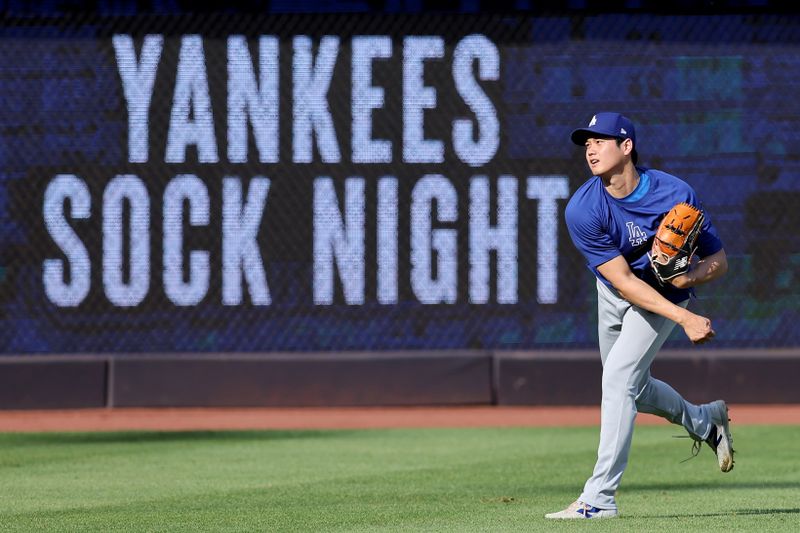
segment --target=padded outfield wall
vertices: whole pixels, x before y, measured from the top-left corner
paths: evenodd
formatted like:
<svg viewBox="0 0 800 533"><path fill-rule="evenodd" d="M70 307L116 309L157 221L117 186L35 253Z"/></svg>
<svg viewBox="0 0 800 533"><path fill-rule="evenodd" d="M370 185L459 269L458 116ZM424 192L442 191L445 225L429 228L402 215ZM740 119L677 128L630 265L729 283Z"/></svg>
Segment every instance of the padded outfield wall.
<svg viewBox="0 0 800 533"><path fill-rule="evenodd" d="M774 375L797 374L800 254L800 99L800 17L749 11L718 14L593 13L571 10L554 13L219 13L113 14L8 14L0 28L0 376L7 385L2 406L67 405L79 388L80 405L378 403L538 403L564 392L549 392L540 370L550 363L596 375L596 300L592 276L569 241L562 214L567 199L588 177L581 150L568 141L569 132L602 110L620 110L637 122L640 164L680 175L697 190L725 243L731 270L722 281L699 290L695 308L712 318L718 337L707 347L695 348L676 330L664 348L711 371L688 373L687 388L707 382L718 360L750 361L764 376L756 387L779 382ZM795 401L789 389L769 401ZM61 367L81 377L65 380Z"/></svg>

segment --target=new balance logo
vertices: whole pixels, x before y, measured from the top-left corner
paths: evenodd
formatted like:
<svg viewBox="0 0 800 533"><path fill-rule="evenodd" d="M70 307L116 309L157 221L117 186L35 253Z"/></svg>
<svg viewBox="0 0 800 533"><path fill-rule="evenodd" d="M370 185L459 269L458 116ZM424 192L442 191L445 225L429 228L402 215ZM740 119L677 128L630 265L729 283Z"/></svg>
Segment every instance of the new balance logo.
<svg viewBox="0 0 800 533"><path fill-rule="evenodd" d="M684 268L688 263L689 259L688 257L683 257L676 260L674 269L677 270Z"/></svg>

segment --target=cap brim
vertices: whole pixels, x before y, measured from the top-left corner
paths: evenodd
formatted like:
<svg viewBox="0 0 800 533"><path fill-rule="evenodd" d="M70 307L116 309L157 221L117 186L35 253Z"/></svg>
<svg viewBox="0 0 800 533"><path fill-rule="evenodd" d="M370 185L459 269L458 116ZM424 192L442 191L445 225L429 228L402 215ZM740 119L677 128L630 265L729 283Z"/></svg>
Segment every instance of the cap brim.
<svg viewBox="0 0 800 533"><path fill-rule="evenodd" d="M597 131L585 128L580 128L573 131L571 135L571 139L574 144L581 146L583 146L588 138L599 138L622 139L625 137L615 135L605 132Z"/></svg>
<svg viewBox="0 0 800 533"><path fill-rule="evenodd" d="M571 134L571 139L573 143L580 146L584 145L587 139L594 133L589 130L582 128L574 130Z"/></svg>

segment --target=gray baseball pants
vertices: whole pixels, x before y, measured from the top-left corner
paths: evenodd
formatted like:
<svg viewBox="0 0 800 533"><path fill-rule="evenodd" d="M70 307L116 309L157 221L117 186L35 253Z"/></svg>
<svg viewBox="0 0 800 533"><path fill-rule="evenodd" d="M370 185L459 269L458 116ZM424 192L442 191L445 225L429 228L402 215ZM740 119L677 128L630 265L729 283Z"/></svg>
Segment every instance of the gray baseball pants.
<svg viewBox="0 0 800 533"><path fill-rule="evenodd" d="M600 438L597 461L592 475L585 484L580 500L597 508L616 509L615 494L627 464L637 412L650 413L664 418L675 424L680 424L691 434L704 439L710 434L712 423L708 409L703 405L695 405L686 401L669 385L650 376L650 366L656 354L671 332L676 323L659 315L634 306L620 296L618 292L597 280L599 345L603 367ZM679 304L686 308L688 300Z"/></svg>

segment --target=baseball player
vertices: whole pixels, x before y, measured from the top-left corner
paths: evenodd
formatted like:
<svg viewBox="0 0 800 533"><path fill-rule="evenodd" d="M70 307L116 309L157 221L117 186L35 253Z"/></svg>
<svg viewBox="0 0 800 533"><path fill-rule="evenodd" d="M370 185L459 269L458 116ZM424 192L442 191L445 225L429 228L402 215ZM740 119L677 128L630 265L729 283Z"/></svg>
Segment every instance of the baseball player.
<svg viewBox="0 0 800 533"><path fill-rule="evenodd" d="M733 468L733 453L727 406L722 400L700 405L689 403L669 385L652 377L649 370L654 357L676 324L680 325L693 344L703 344L716 335L709 319L689 311L687 306L694 287L721 277L727 270L727 259L719 235L706 215L697 238L696 259L685 272L663 283L656 277L649 253L661 219L679 202L699 207L700 203L693 189L681 179L661 171L637 166L635 125L620 113L606 112L594 115L588 125L572 132L571 141L585 148L585 157L592 175L572 196L566 208L565 218L571 238L597 279L599 347L603 366L600 439L596 464L578 499L565 509L545 516L554 519L610 518L619 515L615 494L627 463L637 412L651 413L683 426L694 440L693 453L697 455L703 442L708 443L717 456L720 469L725 473Z"/></svg>

